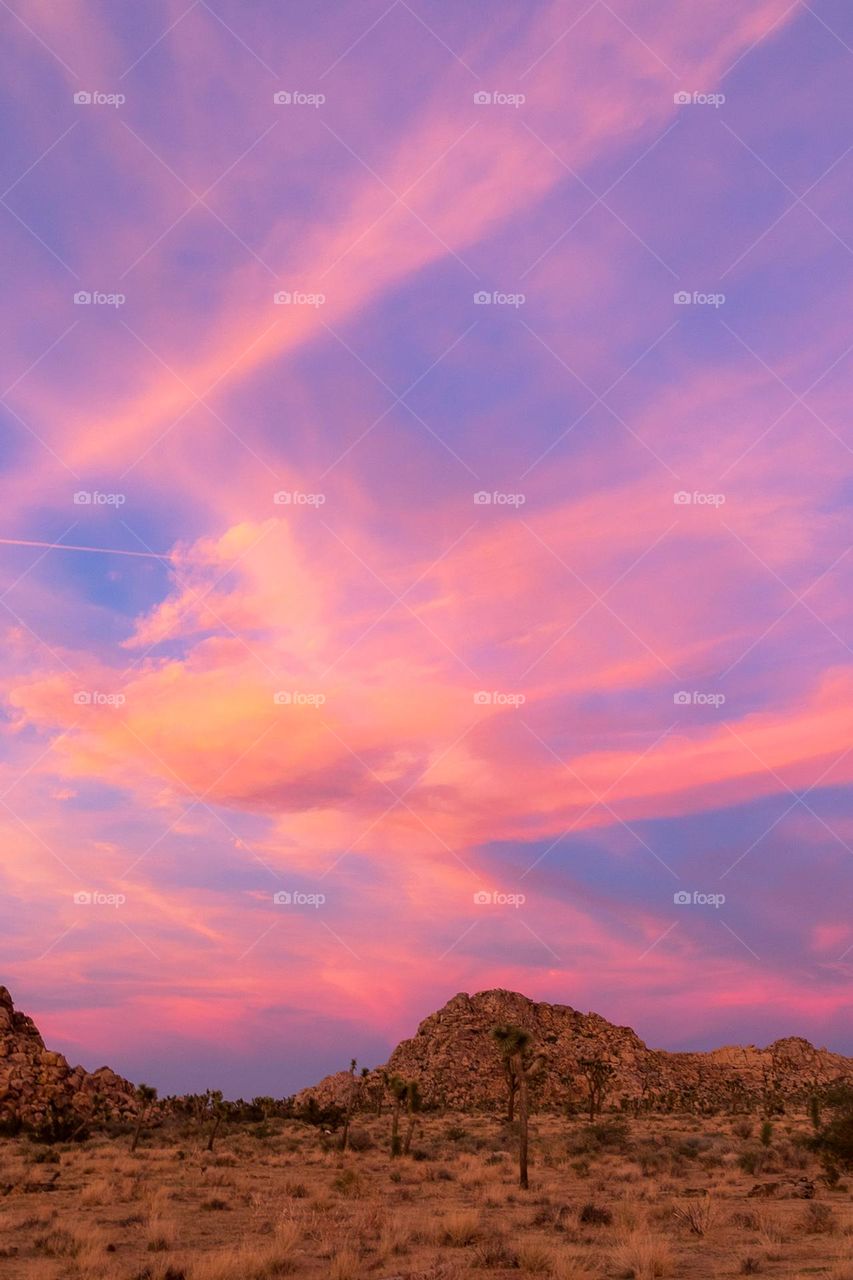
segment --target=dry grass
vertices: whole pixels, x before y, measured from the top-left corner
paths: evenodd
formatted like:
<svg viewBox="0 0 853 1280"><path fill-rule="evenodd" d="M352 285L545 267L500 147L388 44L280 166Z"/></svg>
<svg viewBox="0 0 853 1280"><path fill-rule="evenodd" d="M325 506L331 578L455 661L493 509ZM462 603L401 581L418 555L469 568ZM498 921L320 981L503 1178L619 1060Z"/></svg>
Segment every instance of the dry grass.
<svg viewBox="0 0 853 1280"><path fill-rule="evenodd" d="M534 1116L531 1125L531 1189L519 1191L511 1135L496 1117L423 1114L416 1141L419 1159L389 1159L386 1118L358 1117L359 1148L342 1155L328 1134L295 1122L277 1121L262 1138L245 1129L221 1133L213 1158L203 1150L203 1137L186 1125L182 1132L154 1131L132 1157L124 1139L97 1138L76 1146L37 1148L24 1140L0 1140L0 1167L10 1192L0 1199L0 1280L270 1280L291 1275L299 1280L466 1280L540 1277L544 1280L690 1280L758 1274L771 1280L800 1280L814 1274L829 1280L853 1280L853 1203L848 1187L827 1188L797 1137L808 1133L807 1117L786 1117L775 1124L771 1173L748 1173L757 1128L732 1118L641 1117L627 1127L609 1122L593 1131L582 1119ZM803 1173L817 1184L814 1200L798 1200L790 1189ZM755 1182L773 1178L781 1189L769 1200L748 1197Z"/></svg>

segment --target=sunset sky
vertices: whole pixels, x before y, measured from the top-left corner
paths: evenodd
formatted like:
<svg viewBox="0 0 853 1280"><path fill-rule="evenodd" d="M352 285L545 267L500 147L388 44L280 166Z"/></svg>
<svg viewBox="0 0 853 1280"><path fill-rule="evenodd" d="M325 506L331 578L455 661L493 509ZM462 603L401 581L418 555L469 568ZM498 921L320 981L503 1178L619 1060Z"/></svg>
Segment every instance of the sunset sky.
<svg viewBox="0 0 853 1280"><path fill-rule="evenodd" d="M4 269L0 390L2 705L0 981L71 1061L112 1067L167 1092L289 1093L356 1058L370 1066L456 992L503 986L629 1024L654 1047L699 1048L797 1034L853 1054L853 680L851 610L853 467L853 13L845 0L492 0L317 0L309 5L223 0L11 0L0 9L5 66L0 214Z"/></svg>

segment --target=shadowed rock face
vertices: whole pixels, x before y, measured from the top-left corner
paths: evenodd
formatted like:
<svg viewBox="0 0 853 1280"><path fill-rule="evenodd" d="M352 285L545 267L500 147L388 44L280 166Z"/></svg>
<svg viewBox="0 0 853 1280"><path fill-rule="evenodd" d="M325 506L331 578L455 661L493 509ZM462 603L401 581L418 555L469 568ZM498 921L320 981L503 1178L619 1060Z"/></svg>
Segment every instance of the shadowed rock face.
<svg viewBox="0 0 853 1280"><path fill-rule="evenodd" d="M70 1112L79 1115L81 1122L97 1109L114 1118L134 1114L137 1108L134 1086L104 1066L91 1074L79 1066L72 1068L61 1054L49 1051L32 1019L15 1009L10 993L0 985L0 1126L5 1128L19 1124L37 1128L49 1121L52 1115Z"/></svg>
<svg viewBox="0 0 853 1280"><path fill-rule="evenodd" d="M474 994L459 994L421 1023L415 1036L398 1044L384 1068L388 1073L419 1080L425 1102L454 1109L500 1109L506 1096L504 1077L491 1031L497 1024L512 1023L527 1029L546 1060L534 1087L534 1100L541 1108L563 1109L568 1101L584 1106L588 1091L580 1063L584 1059L602 1058L613 1064L614 1073L608 1089L606 1107L662 1109L753 1109L771 1096L783 1102L805 1102L816 1086L842 1079L853 1081L853 1060L815 1047L797 1036L780 1040L765 1048L732 1046L705 1053L674 1053L649 1049L631 1028L615 1026L595 1013L583 1014L567 1006L535 1002L518 993L499 989ZM320 1104L344 1100L350 1083L346 1073L338 1073L298 1096L301 1102L311 1093ZM370 1079L379 1079L379 1068Z"/></svg>

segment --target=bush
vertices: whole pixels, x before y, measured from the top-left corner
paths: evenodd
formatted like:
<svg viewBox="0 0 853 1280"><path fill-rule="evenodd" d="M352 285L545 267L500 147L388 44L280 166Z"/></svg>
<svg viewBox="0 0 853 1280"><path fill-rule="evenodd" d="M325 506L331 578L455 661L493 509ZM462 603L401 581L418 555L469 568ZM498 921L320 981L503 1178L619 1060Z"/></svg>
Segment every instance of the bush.
<svg viewBox="0 0 853 1280"><path fill-rule="evenodd" d="M853 1170L853 1088L844 1086L829 1092L826 1099L827 1106L831 1114L829 1120L819 1128L810 1145L817 1152L829 1174L836 1173L840 1169Z"/></svg>
<svg viewBox="0 0 853 1280"><path fill-rule="evenodd" d="M809 1203L803 1215L802 1226L807 1233L821 1233L834 1231L836 1225L835 1216L832 1209L828 1204L813 1201Z"/></svg>
<svg viewBox="0 0 853 1280"><path fill-rule="evenodd" d="M604 1207L598 1206L590 1202L584 1205L580 1211L579 1216L579 1220L582 1224L589 1225L611 1225L613 1220L613 1215L611 1211Z"/></svg>

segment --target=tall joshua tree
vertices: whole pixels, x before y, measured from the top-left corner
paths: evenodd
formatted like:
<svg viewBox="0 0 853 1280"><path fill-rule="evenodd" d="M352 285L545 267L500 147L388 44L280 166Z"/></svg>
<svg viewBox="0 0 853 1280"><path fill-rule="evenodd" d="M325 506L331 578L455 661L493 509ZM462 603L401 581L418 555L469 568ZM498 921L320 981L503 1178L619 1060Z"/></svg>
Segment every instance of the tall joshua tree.
<svg viewBox="0 0 853 1280"><path fill-rule="evenodd" d="M142 1128L152 1105L157 1099L157 1089L142 1082L135 1091L140 1106L130 1152L134 1152L137 1148Z"/></svg>
<svg viewBox="0 0 853 1280"><path fill-rule="evenodd" d="M396 1075L392 1075L388 1081L388 1088L392 1096L391 1156L395 1157L401 1155L401 1146L399 1134L399 1128L401 1109L407 1097L408 1085L404 1079Z"/></svg>
<svg viewBox="0 0 853 1280"><path fill-rule="evenodd" d="M418 1082L413 1080L406 1083L406 1106L408 1121L407 1129L403 1145L403 1154L407 1156L410 1152L411 1144L417 1122L417 1114L421 1108L421 1097Z"/></svg>
<svg viewBox="0 0 853 1280"><path fill-rule="evenodd" d="M214 1148L214 1143L222 1122L228 1110L228 1105L223 1100L223 1094L221 1090L210 1091L210 1111L213 1118L213 1122L206 1147L207 1151L212 1152Z"/></svg>
<svg viewBox="0 0 853 1280"><path fill-rule="evenodd" d="M508 1079L512 1077L514 1084L510 1096L517 1092L519 1128L519 1187L525 1191L529 1188L528 1165L529 1080L541 1069L544 1062L544 1054L532 1052L532 1037L524 1029L510 1024L494 1027L492 1034L498 1046Z"/></svg>
<svg viewBox="0 0 853 1280"><path fill-rule="evenodd" d="M341 1144L341 1150L346 1151L348 1146L350 1122L355 1099L355 1072L357 1064L357 1060L353 1058L350 1063L349 1072L349 1081L346 1107Z"/></svg>

